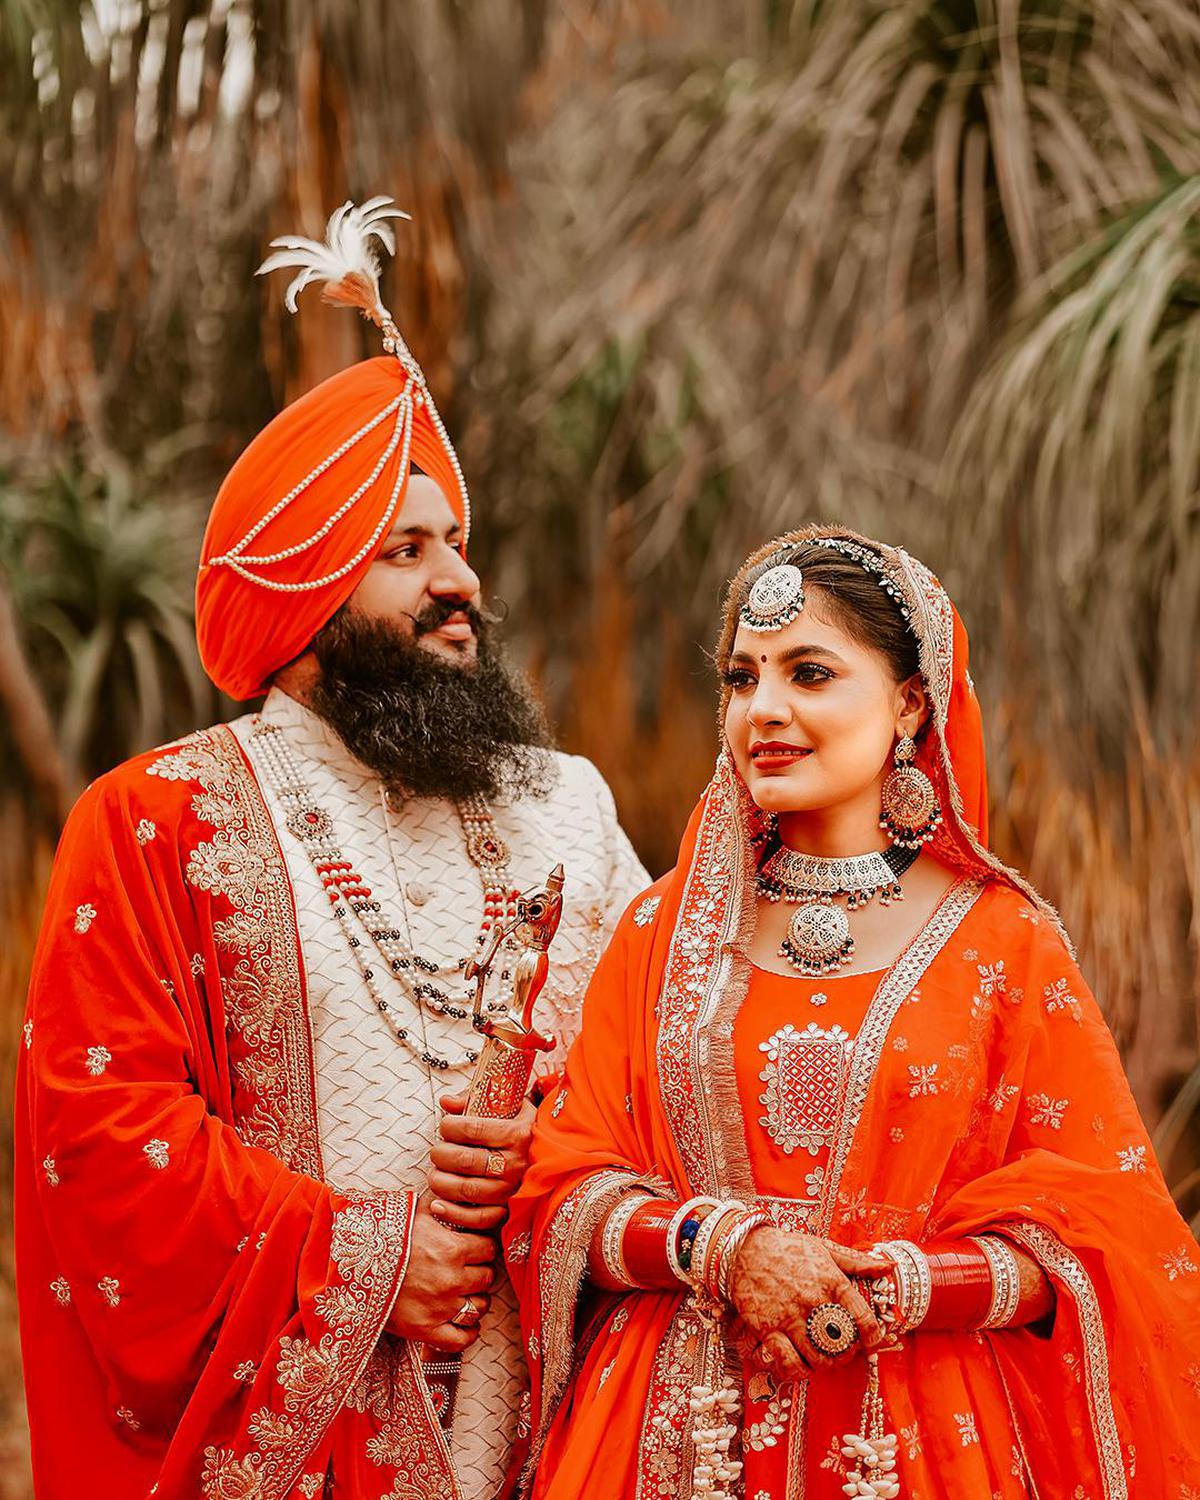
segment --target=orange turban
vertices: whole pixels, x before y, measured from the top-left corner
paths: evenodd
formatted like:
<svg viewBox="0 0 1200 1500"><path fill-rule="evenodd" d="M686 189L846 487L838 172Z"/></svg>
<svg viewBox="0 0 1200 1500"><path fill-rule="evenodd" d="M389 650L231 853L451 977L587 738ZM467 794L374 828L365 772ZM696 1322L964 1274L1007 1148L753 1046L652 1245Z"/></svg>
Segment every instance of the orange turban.
<svg viewBox="0 0 1200 1500"><path fill-rule="evenodd" d="M469 503L457 460L428 397L399 359L386 356L364 361L334 375L282 411L244 450L220 488L204 536L196 595L197 638L203 666L217 686L238 702L262 694L272 674L295 658L351 594L383 544L404 501L410 463L437 481L463 526L463 548L470 521Z"/></svg>

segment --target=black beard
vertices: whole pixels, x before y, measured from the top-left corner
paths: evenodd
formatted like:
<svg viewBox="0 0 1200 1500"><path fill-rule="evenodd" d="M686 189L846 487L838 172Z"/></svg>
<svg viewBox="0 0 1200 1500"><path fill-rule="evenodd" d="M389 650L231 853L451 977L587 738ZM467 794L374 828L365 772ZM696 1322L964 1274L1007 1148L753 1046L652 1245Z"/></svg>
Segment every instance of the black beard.
<svg viewBox="0 0 1200 1500"><path fill-rule="evenodd" d="M459 801L475 794L489 800L546 795L556 780L551 736L544 714L526 682L506 665L492 643L488 621L474 606L433 604L415 619L412 635L388 620L364 616L343 606L315 636L310 646L322 671L310 697L310 707L331 726L350 752L378 776L392 798L447 798ZM466 614L477 631L477 656L459 664L419 645L417 640L452 614Z"/></svg>

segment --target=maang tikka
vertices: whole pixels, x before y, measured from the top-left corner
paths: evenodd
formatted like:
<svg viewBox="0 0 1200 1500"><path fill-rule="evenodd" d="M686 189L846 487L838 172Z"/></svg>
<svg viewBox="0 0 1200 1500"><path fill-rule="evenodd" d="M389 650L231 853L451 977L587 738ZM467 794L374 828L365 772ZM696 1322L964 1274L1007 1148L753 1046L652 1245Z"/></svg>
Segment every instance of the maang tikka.
<svg viewBox="0 0 1200 1500"><path fill-rule="evenodd" d="M880 824L894 843L902 848L916 850L931 840L942 821L942 814L933 784L928 776L914 764L917 751L912 736L904 735L894 749L894 767L884 782L881 799L882 805Z"/></svg>
<svg viewBox="0 0 1200 1500"><path fill-rule="evenodd" d="M795 620L804 608L805 598L802 572L795 564L783 563L769 568L761 574L750 589L739 615L741 623L754 632L773 632L784 628Z"/></svg>

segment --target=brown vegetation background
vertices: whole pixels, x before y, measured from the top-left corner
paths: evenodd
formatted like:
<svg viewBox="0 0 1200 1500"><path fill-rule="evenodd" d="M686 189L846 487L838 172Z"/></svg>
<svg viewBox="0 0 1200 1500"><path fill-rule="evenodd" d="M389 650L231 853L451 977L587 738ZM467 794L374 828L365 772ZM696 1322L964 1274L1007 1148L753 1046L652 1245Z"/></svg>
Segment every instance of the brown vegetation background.
<svg viewBox="0 0 1200 1500"><path fill-rule="evenodd" d="M369 348L367 331L315 302L294 320L253 272L275 233L317 234L338 202L386 191L414 215L384 282L388 301L429 375L463 459L479 512L474 558L511 610L510 636L544 689L565 743L601 765L648 865L661 871L714 755L709 645L722 583L752 545L803 520L832 517L908 547L941 573L967 620L989 728L995 841L1061 908L1115 1032L1183 1213L1199 1223L1196 885L1200 870L1200 759L1195 691L1200 607L1200 14L1191 0L486 0L0 0L0 1071L4 1119L0 1281L0 1498L29 1495L13 1306L7 1131L26 977L53 840L82 783L126 755L233 711L205 683L191 642L191 580L205 511L224 468L280 404Z"/></svg>

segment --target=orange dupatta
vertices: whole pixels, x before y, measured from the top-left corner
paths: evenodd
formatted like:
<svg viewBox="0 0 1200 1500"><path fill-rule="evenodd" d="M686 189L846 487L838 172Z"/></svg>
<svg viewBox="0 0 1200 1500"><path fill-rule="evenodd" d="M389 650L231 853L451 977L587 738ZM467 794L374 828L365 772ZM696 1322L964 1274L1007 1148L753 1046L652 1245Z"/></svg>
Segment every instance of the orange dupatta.
<svg viewBox="0 0 1200 1500"><path fill-rule="evenodd" d="M410 1192L342 1193L323 1183L309 1023L291 889L271 818L233 732L222 726L131 761L89 787L69 819L59 848L32 979L17 1090L15 1206L19 1304L35 1485L40 1500L198 1500L309 1500L324 1493L330 1471L347 1494L380 1494L420 1482L430 1494L456 1495L452 1466L410 1344L381 1336L407 1262L414 1200Z"/></svg>
<svg viewBox="0 0 1200 1500"><path fill-rule="evenodd" d="M1041 1497L1178 1496L1200 1485L1194 1433L1200 1413L1200 1363L1190 1357L1186 1333L1200 1308L1200 1256L1166 1190L1103 1021L1075 966L1053 911L985 848L986 779L980 714L967 671L967 639L960 620L936 579L903 552L865 542L880 555L905 600L933 710L919 761L935 782L946 817L932 851L961 876L923 931L884 975L857 1038L844 1107L808 1229L857 1246L896 1235L921 1241L1000 1229L1036 1257L1058 1293L1053 1335L1006 1329L983 1337L1011 1416L1000 1461ZM531 1454L523 1484L535 1497L692 1495L688 1403L711 1337L681 1292L599 1297L585 1289L586 1256L596 1225L633 1181L680 1199L698 1192L755 1201L757 1194L734 1071L733 1022L746 989L755 905L753 838L761 819L725 754L684 835L678 866L627 912L594 978L561 1088L539 1114L534 1156L505 1236L532 1372ZM901 1453L900 1478L911 1494L968 1493L971 1453L955 1428L945 1347L918 1333L883 1372L885 1403L928 1435L923 1451ZM809 1433L806 1414L823 1392L797 1387L784 1438L788 1497L841 1493L825 1455L828 1433ZM860 537L831 527L775 540L745 567L788 542ZM915 1058L935 1085L913 1093ZM905 1002L903 1052L889 1046ZM1017 1431L1020 1452L1007 1452L1008 1431Z"/></svg>

